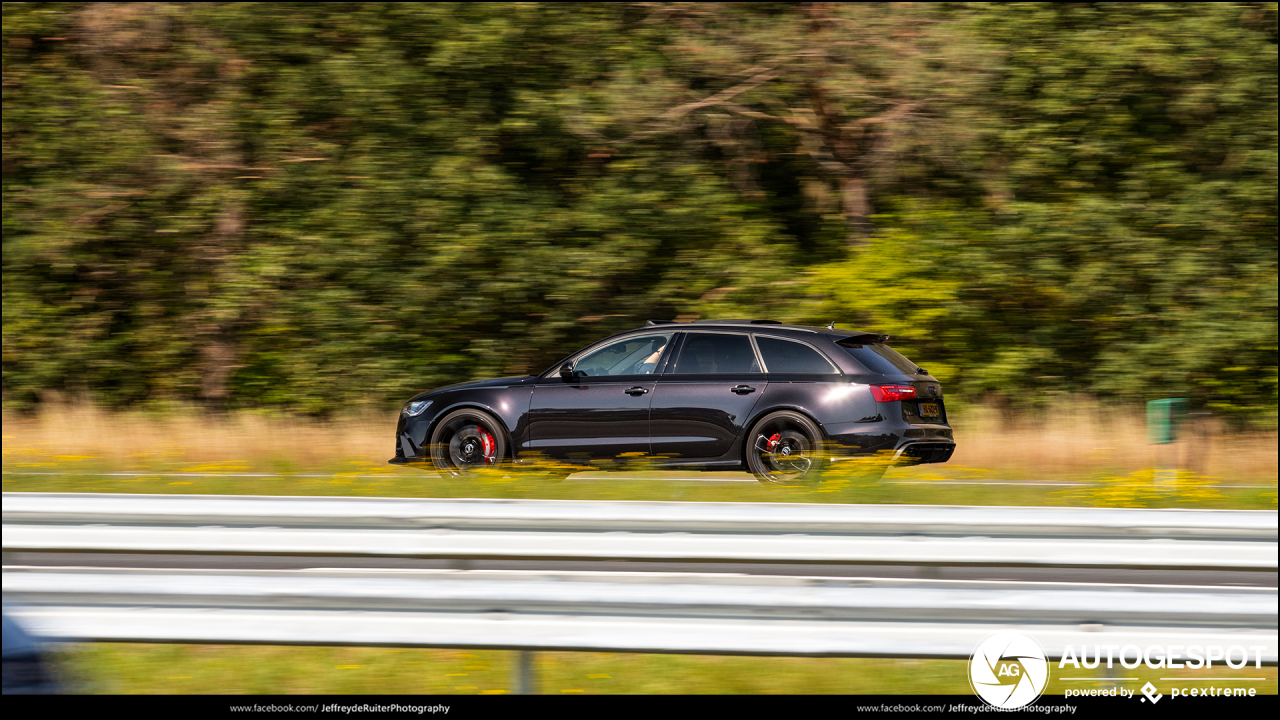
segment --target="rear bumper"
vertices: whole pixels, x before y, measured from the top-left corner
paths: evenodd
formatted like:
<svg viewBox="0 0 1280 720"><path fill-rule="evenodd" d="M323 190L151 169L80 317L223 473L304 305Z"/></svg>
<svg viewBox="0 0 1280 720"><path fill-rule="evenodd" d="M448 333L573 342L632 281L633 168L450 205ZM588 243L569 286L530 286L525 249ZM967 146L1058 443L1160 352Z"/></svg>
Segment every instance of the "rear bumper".
<svg viewBox="0 0 1280 720"><path fill-rule="evenodd" d="M912 442L903 445L896 450L893 459L894 464L908 465L915 464L937 463L948 462L955 449L955 442L932 442Z"/></svg>
<svg viewBox="0 0 1280 720"><path fill-rule="evenodd" d="M872 424L851 423L824 428L828 433L828 438L837 448L836 454L846 458L861 457L872 455L890 457L894 464L918 464L947 462L954 452L955 446L951 427L944 425L912 425L895 419Z"/></svg>

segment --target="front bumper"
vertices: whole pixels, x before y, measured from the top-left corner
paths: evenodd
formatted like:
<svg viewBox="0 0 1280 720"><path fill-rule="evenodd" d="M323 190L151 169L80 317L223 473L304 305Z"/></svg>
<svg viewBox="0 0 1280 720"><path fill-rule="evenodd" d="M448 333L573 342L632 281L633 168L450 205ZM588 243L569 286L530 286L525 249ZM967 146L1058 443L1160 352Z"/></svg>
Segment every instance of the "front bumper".
<svg viewBox="0 0 1280 720"><path fill-rule="evenodd" d="M427 458L420 452L420 448L414 443L407 433L402 432L397 435L397 442L395 456L388 461L389 464L399 465L426 462Z"/></svg>

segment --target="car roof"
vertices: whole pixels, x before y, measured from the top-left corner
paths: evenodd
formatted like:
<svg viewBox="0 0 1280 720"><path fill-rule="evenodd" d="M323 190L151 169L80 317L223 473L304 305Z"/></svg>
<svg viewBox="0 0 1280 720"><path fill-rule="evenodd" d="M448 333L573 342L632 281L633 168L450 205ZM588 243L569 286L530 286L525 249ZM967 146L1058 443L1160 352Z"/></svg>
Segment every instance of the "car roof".
<svg viewBox="0 0 1280 720"><path fill-rule="evenodd" d="M765 329L780 329L780 331L797 331L809 333L840 334L868 334L857 331L842 331L842 329L813 327L813 325L793 325L782 323L777 320L692 320L686 323L682 323L677 320L650 320L645 323L645 328L664 327L668 325L678 325L682 328L693 329L705 329L717 327L729 327L740 329L745 325L758 331L765 331Z"/></svg>
<svg viewBox="0 0 1280 720"><path fill-rule="evenodd" d="M637 333L668 329L673 332L683 332L691 330L723 329L750 330L767 333L778 331L816 335L824 335L836 344L852 342L883 342L889 339L888 335L823 327L784 324L778 321L768 320L727 319L723 320L699 320L686 322L662 320L648 320L643 327L616 333L601 339L558 361L540 375L548 373L560 366L567 359L608 342Z"/></svg>
<svg viewBox="0 0 1280 720"><path fill-rule="evenodd" d="M772 320L748 319L724 319L722 320L698 320L687 322L656 320L649 320L643 329L673 327L681 330L710 329L716 328L751 329L757 331L783 330L822 334L841 337L864 336L874 334L856 330L787 324Z"/></svg>

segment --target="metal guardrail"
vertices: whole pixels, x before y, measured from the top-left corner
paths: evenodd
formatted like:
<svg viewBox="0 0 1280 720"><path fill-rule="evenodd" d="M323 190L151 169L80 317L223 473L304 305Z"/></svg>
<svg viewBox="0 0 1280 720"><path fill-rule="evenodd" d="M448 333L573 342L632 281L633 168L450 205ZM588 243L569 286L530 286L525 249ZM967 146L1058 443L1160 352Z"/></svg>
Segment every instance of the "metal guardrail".
<svg viewBox="0 0 1280 720"><path fill-rule="evenodd" d="M1018 629L1036 638L1053 658L1069 645L1260 645L1262 662L1277 661L1277 589L1255 588L761 576L728 574L438 570L146 570L5 567L3 593L19 618L41 635L60 639L235 643L330 644L727 654L967 658L979 640L1001 629ZM1277 565L1277 517L1275 512L499 500L439 500L5 493L3 503L5 552L171 553L321 556L339 568L344 557L678 560L695 562L794 563L853 563L1242 570L1275 573Z"/></svg>
<svg viewBox="0 0 1280 720"><path fill-rule="evenodd" d="M986 536L1278 540L1277 514L1273 511L880 505L456 499L433 499L61 493L3 493L3 522L63 522L249 526L253 525L548 530L565 527L578 530L700 532L980 535Z"/></svg>
<svg viewBox="0 0 1280 720"><path fill-rule="evenodd" d="M439 500L5 493L3 503L5 551L142 552L440 558L825 563L1196 569L1230 569L1274 572L1277 567L1277 516L1263 511L1133 510L1050 508L806 505L785 504L499 500Z"/></svg>
<svg viewBox="0 0 1280 720"><path fill-rule="evenodd" d="M828 656L968 657L979 640L1000 629L1017 628L1035 637L1054 658L1068 645L1184 644L1262 646L1261 662L1276 663L1277 591L1273 588L1212 588L993 582L915 581L645 573L537 573L490 571L182 571L7 568L3 578L6 599L20 603L17 616L46 638L118 641L372 645L640 652Z"/></svg>

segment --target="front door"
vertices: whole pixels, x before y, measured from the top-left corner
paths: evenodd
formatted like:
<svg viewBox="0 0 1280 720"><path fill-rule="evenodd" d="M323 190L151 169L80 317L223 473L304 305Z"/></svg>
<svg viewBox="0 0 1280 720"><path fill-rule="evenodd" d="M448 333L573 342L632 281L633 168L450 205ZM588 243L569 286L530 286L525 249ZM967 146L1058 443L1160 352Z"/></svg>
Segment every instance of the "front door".
<svg viewBox="0 0 1280 720"><path fill-rule="evenodd" d="M649 450L649 409L655 385L655 370L674 334L668 333L632 337L590 350L575 362L572 380L558 376L541 380L534 388L530 411L530 440L524 449L553 458L568 460L610 459L627 454L647 454Z"/></svg>

